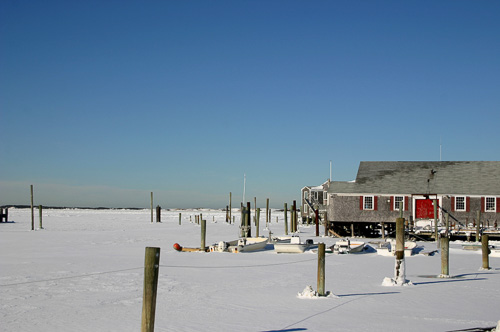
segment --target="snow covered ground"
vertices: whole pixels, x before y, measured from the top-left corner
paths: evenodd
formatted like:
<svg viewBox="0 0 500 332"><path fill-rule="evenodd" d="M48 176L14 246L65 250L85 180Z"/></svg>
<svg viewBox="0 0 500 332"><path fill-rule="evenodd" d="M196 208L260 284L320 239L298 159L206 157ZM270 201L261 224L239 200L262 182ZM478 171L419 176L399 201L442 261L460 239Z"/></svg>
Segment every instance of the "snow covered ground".
<svg viewBox="0 0 500 332"><path fill-rule="evenodd" d="M317 254L310 252L302 254L277 254L272 250L238 254L226 253L176 252L172 246L177 242L186 247L200 246L200 226L194 223L196 214L202 213L207 222L207 244L236 239L239 233L238 226L224 223L225 212L212 210L162 211L162 223L150 223L150 210L43 210L43 229L31 231L31 211L27 209L9 209L9 223L0 223L0 331L140 331L145 247L161 247L155 331L444 331L496 326L500 316L500 258L490 257L490 271L479 270L482 264L481 253L462 250L460 243L452 243L450 251L450 273L454 278L444 279L435 278L441 271L440 253L433 256L416 255L406 258L406 276L414 285L403 287L382 287L384 277L394 277L394 257L380 256L373 252L347 255L328 254L326 258L326 290L336 295L326 298L297 297L308 285L317 290ZM276 235L284 235L283 212L273 211L269 229ZM327 237L315 238L315 227L301 226L300 236L333 245L338 239ZM267 235L265 229L265 213L261 213L261 235ZM435 243L422 243L426 251L437 249ZM35 209L35 227L38 228L38 211ZM182 226L177 222L182 211ZM240 213L234 212L238 225Z"/></svg>

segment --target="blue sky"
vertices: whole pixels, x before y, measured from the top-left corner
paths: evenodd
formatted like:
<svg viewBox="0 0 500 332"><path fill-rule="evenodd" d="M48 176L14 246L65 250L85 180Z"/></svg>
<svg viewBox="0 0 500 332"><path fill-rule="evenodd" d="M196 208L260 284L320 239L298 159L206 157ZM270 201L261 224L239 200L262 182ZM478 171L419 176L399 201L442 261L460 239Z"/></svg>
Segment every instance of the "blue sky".
<svg viewBox="0 0 500 332"><path fill-rule="evenodd" d="M35 204L67 206L149 207L149 193L154 191L155 203L165 207L226 207L230 191L235 205L242 200L244 173L246 177L246 201L256 196L261 207L268 197L275 208L299 199L302 186L322 184L329 176L330 159L333 165L333 180L354 180L360 160L497 160L500 153L500 1L87 1L4 1L0 5L0 204L29 204L29 184L35 185Z"/></svg>

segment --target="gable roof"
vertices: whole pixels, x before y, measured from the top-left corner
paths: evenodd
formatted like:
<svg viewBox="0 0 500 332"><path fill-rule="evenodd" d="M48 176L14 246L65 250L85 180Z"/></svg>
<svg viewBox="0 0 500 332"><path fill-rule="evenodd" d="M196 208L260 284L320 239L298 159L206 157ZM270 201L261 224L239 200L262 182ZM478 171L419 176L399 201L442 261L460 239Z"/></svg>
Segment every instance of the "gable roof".
<svg viewBox="0 0 500 332"><path fill-rule="evenodd" d="M428 161L415 161L369 162L365 161L360 164L355 182L331 182L328 193L391 194L424 194L477 195L491 195L500 196L500 161L442 161L438 162Z"/></svg>

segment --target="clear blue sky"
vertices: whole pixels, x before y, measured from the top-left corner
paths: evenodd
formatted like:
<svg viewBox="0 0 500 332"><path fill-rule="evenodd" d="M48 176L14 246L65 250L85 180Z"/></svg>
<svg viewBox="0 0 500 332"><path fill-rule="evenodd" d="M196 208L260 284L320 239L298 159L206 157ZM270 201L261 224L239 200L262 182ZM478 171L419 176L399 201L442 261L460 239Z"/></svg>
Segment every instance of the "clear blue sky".
<svg viewBox="0 0 500 332"><path fill-rule="evenodd" d="M500 1L290 1L4 1L0 2L0 204L29 204L29 184L35 185L35 204L72 206L149 207L149 192L154 191L155 203L165 207L225 207L232 191L234 207L242 200L244 173L246 177L246 201L256 196L261 207L268 197L275 208L299 199L301 187L320 184L328 179L330 160L333 164L333 180L354 180L360 160L499 160L500 148Z"/></svg>

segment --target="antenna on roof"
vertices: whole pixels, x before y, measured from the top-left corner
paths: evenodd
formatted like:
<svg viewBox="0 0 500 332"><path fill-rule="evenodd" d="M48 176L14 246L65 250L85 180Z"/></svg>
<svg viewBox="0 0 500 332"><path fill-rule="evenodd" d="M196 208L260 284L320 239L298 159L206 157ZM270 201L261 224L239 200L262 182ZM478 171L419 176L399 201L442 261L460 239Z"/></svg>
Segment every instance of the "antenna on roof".
<svg viewBox="0 0 500 332"><path fill-rule="evenodd" d="M332 162L330 159L330 177L329 178L331 182L332 179Z"/></svg>

